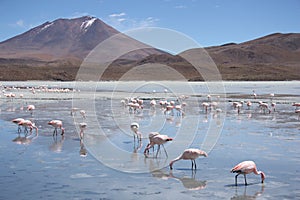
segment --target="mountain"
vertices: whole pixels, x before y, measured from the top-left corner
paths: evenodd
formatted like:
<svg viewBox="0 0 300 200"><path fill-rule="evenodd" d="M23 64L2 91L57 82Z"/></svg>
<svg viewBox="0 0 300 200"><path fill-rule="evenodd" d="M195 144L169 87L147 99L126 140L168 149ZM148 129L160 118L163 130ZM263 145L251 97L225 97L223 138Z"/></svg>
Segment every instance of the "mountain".
<svg viewBox="0 0 300 200"><path fill-rule="evenodd" d="M223 79L228 80L300 80L300 57L300 33L290 33L286 34L276 33L239 44L231 43L219 46L211 47L206 48L206 49L218 67L222 75Z"/></svg>
<svg viewBox="0 0 300 200"><path fill-rule="evenodd" d="M0 43L0 65L1 69L0 80L35 80L39 79L56 80L74 80L78 69L84 58L100 43L110 37L121 33L97 18L88 16L71 19L58 19L52 22L48 22L31 29L24 33L7 40ZM162 51L152 48L141 50L123 56L130 60L140 59L149 55L162 53ZM135 45L139 42L133 39L124 44L118 44L126 46Z"/></svg>
<svg viewBox="0 0 300 200"><path fill-rule="evenodd" d="M153 48L122 34L96 17L85 16L80 18L70 19L58 19L52 22L47 22L24 33L2 42L0 42L0 80L6 81L13 80L74 80L81 64L84 58L100 43L113 36L120 35L126 39L116 41L121 49L132 48L141 46L146 48L140 49L126 54L117 59L106 69L101 78L104 80L118 80L125 75L130 70L137 66L143 66L145 70L147 65L155 65L168 66L180 74L186 79L191 80L203 80L200 74L195 70L191 64L179 55L172 55L157 49ZM239 44L233 43L204 48L213 60L221 73L223 80L300 80L300 73L298 73L300 66L300 33L292 33L286 34L276 33ZM156 79L173 79L162 73ZM183 53L187 53L191 52L195 53L198 49L191 49ZM141 75L147 73L152 73L141 70ZM135 76L130 78L138 78L136 74ZM200 53L204 49L199 49ZM139 78L143 79L143 75Z"/></svg>
<svg viewBox="0 0 300 200"><path fill-rule="evenodd" d="M119 33L118 31L107 25L97 18L87 16L74 19L59 19L52 22L47 22L28 31L22 34L0 43L0 56L7 58L28 58L46 61L53 61L53 60L69 58L74 59L81 59L100 42L113 35Z"/></svg>
<svg viewBox="0 0 300 200"><path fill-rule="evenodd" d="M300 33L290 33L286 34L276 33L253 40L238 44L234 43L230 43L218 46L209 47L202 49L192 49L182 52L186 54L192 54L197 56L196 51L200 55L205 50L217 66L222 76L222 80L235 80L268 81L272 80L276 81L285 80L300 80ZM127 63L122 65L126 69L141 65L147 63L155 63L170 66L184 76L186 79L196 81L203 81L203 77L195 70L191 64L178 55L174 56L165 54L159 55L151 55L137 61ZM124 74L115 73L121 68L116 66L106 72L106 79L112 78L117 80L119 78ZM208 69L203 66L203 71Z"/></svg>

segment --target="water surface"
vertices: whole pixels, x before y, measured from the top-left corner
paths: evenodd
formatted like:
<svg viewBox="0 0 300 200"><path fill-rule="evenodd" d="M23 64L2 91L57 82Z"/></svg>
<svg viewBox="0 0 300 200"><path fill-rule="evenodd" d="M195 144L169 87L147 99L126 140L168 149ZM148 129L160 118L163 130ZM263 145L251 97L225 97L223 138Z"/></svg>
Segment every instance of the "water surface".
<svg viewBox="0 0 300 200"><path fill-rule="evenodd" d="M6 86L17 86L23 88L7 90L3 93L11 92L16 94L16 98L10 99L1 94L0 103L0 126L1 130L0 151L1 161L0 170L2 191L0 195L0 199L16 199L16 194L18 199L92 199L159 199L184 199L300 199L299 181L300 145L299 136L300 122L291 103L300 101L300 82L223 82L224 88L215 93L211 93L206 83L189 83L188 86L179 82L166 83L124 82L81 83L65 82L2 82L2 89ZM229 172L233 166L243 160L254 160L259 170L265 171L266 177L265 184L260 184L260 177L253 174L247 176L249 185L244 187L242 175L238 180L238 186L234 186L234 175ZM159 105L154 109L150 108L149 102L152 98L174 100L181 95L187 95L185 116L165 116ZM168 158L162 151L156 159L150 150L149 158L144 157L143 152L148 142L147 136L150 131L159 131L174 138L173 142L165 145L168 153ZM188 147L196 147L209 151L209 157L197 159L197 171L191 171L191 161L178 161L171 172L167 166L170 160L178 156L183 149ZM18 134L16 125L10 121L17 116L33 120L39 128L38 136L34 134L25 138L23 133ZM144 110L139 113L130 113L119 101L127 97L139 97L144 99ZM62 119L67 133L63 137L53 138L53 128L46 124L51 119ZM143 136L142 145L135 144L128 124L133 121L138 121ZM207 94L211 94L211 101L217 101L222 112L209 111L206 113L200 103L208 101ZM276 102L276 112L265 113L258 108L258 101ZM45 85L54 88L69 88L72 92L44 92L36 88L34 94L30 88ZM249 109L244 105L239 114L232 106L232 101L249 101L254 105ZM78 138L78 122L87 121L88 125L83 141ZM86 119L82 118L78 111L74 117L69 114L73 106L86 110ZM212 148L208 144L206 138L215 132L217 140ZM36 108L32 115L26 109L27 104L34 104ZM252 97L253 90L257 93L257 100ZM270 93L274 93L274 97L270 98ZM20 98L21 93L24 97Z"/></svg>

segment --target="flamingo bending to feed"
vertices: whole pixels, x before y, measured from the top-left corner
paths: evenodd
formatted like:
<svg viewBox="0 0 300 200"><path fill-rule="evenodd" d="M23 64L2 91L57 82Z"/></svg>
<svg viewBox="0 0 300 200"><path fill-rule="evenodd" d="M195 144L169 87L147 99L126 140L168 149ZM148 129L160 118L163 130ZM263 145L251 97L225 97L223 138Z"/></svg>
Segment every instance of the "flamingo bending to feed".
<svg viewBox="0 0 300 200"><path fill-rule="evenodd" d="M21 126L20 128L21 125L19 123L25 120L22 118L15 118L17 119L13 119L12 122L18 125L18 133L22 132L21 131Z"/></svg>
<svg viewBox="0 0 300 200"><path fill-rule="evenodd" d="M134 142L135 140L135 136L137 136L137 138L140 142L141 140L141 134L138 130L139 128L139 124L136 122L132 122L134 123L131 123L130 127L131 129L134 133Z"/></svg>
<svg viewBox="0 0 300 200"><path fill-rule="evenodd" d="M156 154L156 158L158 154L158 153L160 150L160 146L162 145L164 149L166 156L168 157L167 151L165 150L164 145L166 142L170 141L174 140L173 139L166 135L159 135L161 134L154 136L152 139L152 140L147 146L144 151L144 154L147 158L147 152L148 152L150 148L152 148L155 144L158 145L157 153Z"/></svg>
<svg viewBox="0 0 300 200"><path fill-rule="evenodd" d="M64 135L65 128L64 130L62 122L61 120L52 120L48 122L48 125L50 125L54 127L55 128L53 132L53 137L55 133L56 135L57 137L57 128L60 128L61 130L61 135Z"/></svg>
<svg viewBox="0 0 300 200"><path fill-rule="evenodd" d="M36 134L38 134L38 129L36 125L32 121L28 120L22 120L24 121L20 121L18 124L19 126L23 126L25 127L25 131L28 132L27 129L28 128L30 128L30 133L32 133L32 129L36 129Z"/></svg>
<svg viewBox="0 0 300 200"><path fill-rule="evenodd" d="M181 159L186 160L191 160L192 164L192 169L195 168L196 170L197 166L196 168L196 162L195 160L200 156L208 157L208 154L206 152L199 149L191 148L184 150L184 152L179 156L173 160L171 161L169 165L171 170L173 169L173 166L174 162L181 160Z"/></svg>
<svg viewBox="0 0 300 200"><path fill-rule="evenodd" d="M149 140L150 141L148 145L150 145L151 141L152 143L153 137L154 137L158 135L160 135L160 133L156 132L150 132L148 136ZM154 151L154 146L152 147L153 149L153 153ZM147 152L149 155L149 150Z"/></svg>
<svg viewBox="0 0 300 200"><path fill-rule="evenodd" d="M253 172L253 173L257 175L261 175L261 183L263 183L265 178L265 174L261 171L257 171L256 164L252 161L244 161L238 164L234 167L231 170L232 173L237 173L237 175L235 177L235 184L237 187L237 179L238 175L243 174L244 176L245 181L245 185L247 185L246 176L246 174L249 174Z"/></svg>

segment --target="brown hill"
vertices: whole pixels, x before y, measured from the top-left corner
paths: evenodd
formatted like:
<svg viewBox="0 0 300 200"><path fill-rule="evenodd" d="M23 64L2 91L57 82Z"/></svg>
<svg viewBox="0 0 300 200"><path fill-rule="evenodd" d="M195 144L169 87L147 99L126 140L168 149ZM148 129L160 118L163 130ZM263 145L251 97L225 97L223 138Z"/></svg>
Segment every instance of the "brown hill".
<svg viewBox="0 0 300 200"><path fill-rule="evenodd" d="M85 57L100 43L108 38L120 33L97 18L86 16L81 18L71 19L59 19L52 22L47 22L28 31L22 34L0 43L0 80L74 80L80 65ZM298 73L300 65L300 33L283 34L277 33L250 41L238 44L231 43L219 46L205 48L218 67L222 75L223 80L300 80L300 73ZM164 66L168 66L180 74L186 79L191 80L203 80L201 76L193 66L179 55L173 55L147 46L147 48L134 51L127 54L114 61L105 71L102 77L103 80L119 80L127 72L137 66L143 66L150 64ZM131 46L138 46L142 43L130 38L124 42L118 42L120 48ZM158 78L167 79L171 78L163 75ZM195 48L189 51L195 52Z"/></svg>
<svg viewBox="0 0 300 200"><path fill-rule="evenodd" d="M300 33L283 34L277 33L239 44L230 44L219 46L206 48L210 55L217 65L222 75L224 80L300 80L300 73L298 73L300 69Z"/></svg>
<svg viewBox="0 0 300 200"><path fill-rule="evenodd" d="M122 34L96 17L85 16L73 19L59 19L52 22L47 22L24 33L0 43L0 70L1 68L0 80L74 80L80 65L85 57L101 42L117 34ZM149 55L162 53L162 51L152 48L147 48L127 54L124 58L131 60L141 59ZM138 41L133 39L126 40L126 44L119 43L119 45L129 46L132 45L137 45Z"/></svg>

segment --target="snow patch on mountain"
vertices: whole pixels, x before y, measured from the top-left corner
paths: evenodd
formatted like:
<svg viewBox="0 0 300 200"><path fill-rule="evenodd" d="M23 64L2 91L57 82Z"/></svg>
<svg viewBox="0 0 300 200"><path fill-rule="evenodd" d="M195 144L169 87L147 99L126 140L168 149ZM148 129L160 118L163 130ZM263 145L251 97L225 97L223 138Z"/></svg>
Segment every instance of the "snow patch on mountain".
<svg viewBox="0 0 300 200"><path fill-rule="evenodd" d="M80 28L86 31L96 20L98 18L92 18L90 19L85 21L81 24Z"/></svg>
<svg viewBox="0 0 300 200"><path fill-rule="evenodd" d="M46 29L52 25L53 25L53 21L52 23L47 24L40 30L42 31Z"/></svg>

